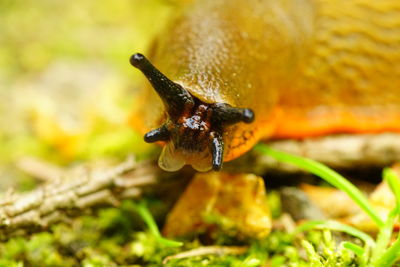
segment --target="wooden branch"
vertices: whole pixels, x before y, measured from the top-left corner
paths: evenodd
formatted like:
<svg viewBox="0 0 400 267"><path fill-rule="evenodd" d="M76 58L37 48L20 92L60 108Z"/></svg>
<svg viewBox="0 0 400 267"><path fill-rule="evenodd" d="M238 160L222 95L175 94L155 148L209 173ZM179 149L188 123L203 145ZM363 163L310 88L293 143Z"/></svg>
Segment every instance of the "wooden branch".
<svg viewBox="0 0 400 267"><path fill-rule="evenodd" d="M384 133L380 134L372 134L334 135L322 137L309 138L302 140L281 140L271 141L266 144L275 149L302 156L313 159L337 169L354 169L368 167L379 167L388 166L397 161L400 161L400 134L392 133ZM264 173L269 170L275 170L287 172L295 172L299 170L294 167L286 164L280 163L269 157L261 156L256 158L256 163L251 163L257 166L257 173Z"/></svg>
<svg viewBox="0 0 400 267"><path fill-rule="evenodd" d="M49 182L31 192L21 194L17 194L10 191L5 195L0 203L0 239L6 239L22 230L33 231L39 231L45 229L50 225L56 222L67 220L70 216L82 214L82 210L100 205L112 205L117 206L121 200L129 198L136 198L141 195L143 187L155 184L159 175L158 169L148 164L139 164L134 161L132 157L117 166L108 169L88 171L83 174L72 177L60 177L53 179L49 179Z"/></svg>
<svg viewBox="0 0 400 267"><path fill-rule="evenodd" d="M16 166L21 170L40 181L48 181L54 179L58 179L65 176L65 170L58 166L56 166L38 158L25 156L21 158L16 162Z"/></svg>

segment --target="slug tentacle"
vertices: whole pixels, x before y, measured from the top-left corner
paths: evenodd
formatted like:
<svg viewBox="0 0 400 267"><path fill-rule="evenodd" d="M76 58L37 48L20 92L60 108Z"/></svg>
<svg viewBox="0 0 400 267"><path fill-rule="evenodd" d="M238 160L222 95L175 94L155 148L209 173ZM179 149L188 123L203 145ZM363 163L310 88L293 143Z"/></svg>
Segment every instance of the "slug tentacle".
<svg viewBox="0 0 400 267"><path fill-rule="evenodd" d="M205 103L199 99L191 95L188 91L178 84L170 80L158 70L142 55L137 53L132 56L130 60L131 64L140 70L147 78L163 101L168 115L164 125L145 134L144 140L150 143L160 141L167 141L161 153L158 164L161 168L168 171L175 171L180 169L186 164L192 165L196 170L203 171L207 171L211 169L217 171L221 169L224 159L224 147L223 136L227 132L227 128L233 124L241 122L250 123L254 121L254 114L252 110L244 108L236 108L226 103Z"/></svg>
<svg viewBox="0 0 400 267"><path fill-rule="evenodd" d="M254 121L255 117L253 112L251 109L243 108L235 108L229 105L230 104L220 103L216 103L214 108L213 111L216 115L212 117L215 121L214 123L218 124L227 125L231 125L240 122L250 123Z"/></svg>
<svg viewBox="0 0 400 267"><path fill-rule="evenodd" d="M145 142L150 143L156 142L159 141L168 141L170 138L170 134L168 130L166 125L164 123L164 125L145 134L144 139Z"/></svg>
<svg viewBox="0 0 400 267"><path fill-rule="evenodd" d="M145 140L152 142L163 139L164 150L161 154L159 164L161 168L172 171L188 164L201 171L221 168L223 162L232 160L245 153L260 140L275 138L305 138L330 134L400 132L400 0L287 0L185 0L193 3L182 7L179 14L151 46L153 62L164 74L159 71L141 54L131 56L131 64L143 72L164 103L163 107L156 94L145 87L139 100L132 123L141 131L153 130L145 135ZM156 129L160 123L165 125L168 131L164 128Z"/></svg>
<svg viewBox="0 0 400 267"><path fill-rule="evenodd" d="M167 113L172 117L176 117L180 116L182 112L186 110L190 110L194 105L194 100L188 91L186 90L180 85L170 80L148 61L146 57L139 53L137 53L131 56L130 61L131 65L139 69L147 78L163 101L166 108Z"/></svg>

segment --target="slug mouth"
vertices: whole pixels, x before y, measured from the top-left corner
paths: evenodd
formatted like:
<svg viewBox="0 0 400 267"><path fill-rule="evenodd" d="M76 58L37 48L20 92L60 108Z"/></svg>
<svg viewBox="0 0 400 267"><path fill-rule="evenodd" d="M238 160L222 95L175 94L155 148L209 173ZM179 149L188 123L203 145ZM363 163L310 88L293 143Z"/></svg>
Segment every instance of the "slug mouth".
<svg viewBox="0 0 400 267"><path fill-rule="evenodd" d="M254 121L254 114L251 109L243 108L236 108L224 103L205 103L193 96L185 89L180 85L170 80L148 61L142 54L136 53L130 59L130 63L141 71L147 78L162 100L164 104L168 117L165 123L160 127L145 134L144 138L145 142L151 143L159 141L166 142L159 159L159 166L163 169L169 171L176 171L188 164L198 171L207 171L211 169L217 171L222 168L224 153L224 145L223 138L226 128L231 125L241 122L250 123Z"/></svg>

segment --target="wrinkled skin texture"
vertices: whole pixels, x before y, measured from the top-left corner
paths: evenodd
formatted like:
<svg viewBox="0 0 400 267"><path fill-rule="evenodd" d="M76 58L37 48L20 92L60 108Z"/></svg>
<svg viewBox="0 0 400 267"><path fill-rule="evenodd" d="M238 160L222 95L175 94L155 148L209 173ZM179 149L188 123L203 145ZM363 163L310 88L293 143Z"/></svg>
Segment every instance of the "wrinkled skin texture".
<svg viewBox="0 0 400 267"><path fill-rule="evenodd" d="M227 103L235 107L250 108L254 111L256 119L252 124L239 123L224 129L223 139L225 145L224 162L234 159L248 150L261 138L297 138L343 132L348 133L358 133L391 131L400 132L400 2L396 0L375 1L371 0L262 0L205 0L194 1L183 9L182 13L154 43L150 59L168 78L181 85L193 95L206 103ZM144 131L157 127L165 121L162 103L150 87L146 87L140 101L144 103L138 109L140 116L134 115L133 124ZM195 156L190 161L200 161L203 166L211 161L209 155ZM173 150L168 156L172 156L177 152Z"/></svg>

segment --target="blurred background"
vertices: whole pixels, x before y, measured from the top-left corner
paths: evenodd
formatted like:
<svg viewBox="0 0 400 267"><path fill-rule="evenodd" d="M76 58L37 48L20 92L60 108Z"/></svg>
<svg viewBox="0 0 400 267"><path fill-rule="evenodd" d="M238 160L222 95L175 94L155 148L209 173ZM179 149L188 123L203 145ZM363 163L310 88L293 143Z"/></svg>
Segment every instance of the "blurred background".
<svg viewBox="0 0 400 267"><path fill-rule="evenodd" d="M131 67L128 60L134 52L145 52L157 32L163 28L176 7L171 1L161 0L128 0L100 1L84 0L77 2L62 0L1 0L0 5L0 132L0 192L11 186L27 190L34 186L26 176L15 167L17 161L27 156L40 158L58 164L64 164L96 158L124 158L129 152L144 156L148 155L151 146L145 145L141 136L134 133L127 123L127 119L134 103L135 92L143 80L139 72Z"/></svg>

